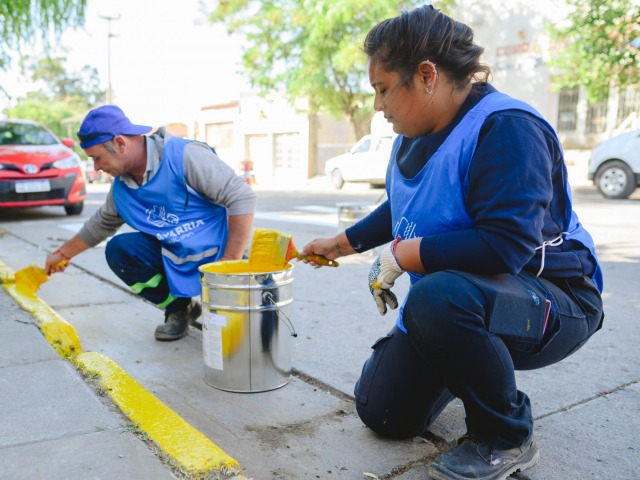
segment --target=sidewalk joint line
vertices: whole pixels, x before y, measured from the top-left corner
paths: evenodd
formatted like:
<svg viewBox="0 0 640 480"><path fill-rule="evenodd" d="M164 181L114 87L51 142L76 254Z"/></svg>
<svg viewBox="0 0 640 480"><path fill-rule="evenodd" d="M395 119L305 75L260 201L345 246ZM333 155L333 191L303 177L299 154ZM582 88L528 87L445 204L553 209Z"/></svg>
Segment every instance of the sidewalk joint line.
<svg viewBox="0 0 640 480"><path fill-rule="evenodd" d="M612 389L602 392L598 393L580 401L573 403L555 410L535 417L534 420L538 420L546 418L550 416L570 410L578 406L586 404L598 399L605 397L609 395L625 389L636 384L640 383L640 380L633 380Z"/></svg>

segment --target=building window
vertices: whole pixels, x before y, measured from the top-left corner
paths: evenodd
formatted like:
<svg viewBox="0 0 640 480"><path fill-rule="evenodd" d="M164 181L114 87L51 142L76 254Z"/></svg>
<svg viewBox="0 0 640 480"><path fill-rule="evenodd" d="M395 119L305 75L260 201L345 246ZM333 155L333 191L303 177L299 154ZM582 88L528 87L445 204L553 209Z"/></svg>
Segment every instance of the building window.
<svg viewBox="0 0 640 480"><path fill-rule="evenodd" d="M629 118L629 116L635 113L636 115L640 114L640 89L631 87L621 92L619 98L616 122L616 127L620 126L623 122Z"/></svg>
<svg viewBox="0 0 640 480"><path fill-rule="evenodd" d="M224 149L233 147L233 122L226 122L224 123L206 124L205 139L206 143L207 143L215 148Z"/></svg>
<svg viewBox="0 0 640 480"><path fill-rule="evenodd" d="M587 109L586 127L585 132L587 134L594 134L606 132L607 122L607 107L608 101L606 99L595 103L588 104Z"/></svg>
<svg viewBox="0 0 640 480"><path fill-rule="evenodd" d="M574 88L570 89L565 87L561 89L559 96L558 119L558 131L575 131L577 127L577 108L579 96L579 88Z"/></svg>

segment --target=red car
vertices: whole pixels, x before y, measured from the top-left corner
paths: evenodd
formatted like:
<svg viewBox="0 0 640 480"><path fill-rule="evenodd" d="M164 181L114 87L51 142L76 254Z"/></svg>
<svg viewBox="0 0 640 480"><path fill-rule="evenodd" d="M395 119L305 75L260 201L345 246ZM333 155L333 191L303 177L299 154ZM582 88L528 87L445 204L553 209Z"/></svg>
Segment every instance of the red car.
<svg viewBox="0 0 640 480"><path fill-rule="evenodd" d="M59 140L50 130L36 122L23 120L0 120L0 208L33 207L48 205L62 205L68 215L77 215L82 212L86 195L85 183L79 157L71 148L76 144L70 139Z"/></svg>

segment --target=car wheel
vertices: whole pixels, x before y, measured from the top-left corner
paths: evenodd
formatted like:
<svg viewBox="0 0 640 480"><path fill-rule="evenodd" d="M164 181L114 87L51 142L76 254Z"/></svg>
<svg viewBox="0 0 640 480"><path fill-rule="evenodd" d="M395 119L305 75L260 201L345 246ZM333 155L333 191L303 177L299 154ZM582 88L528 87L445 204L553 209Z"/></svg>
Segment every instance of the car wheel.
<svg viewBox="0 0 640 480"><path fill-rule="evenodd" d="M334 169L331 173L331 182L335 189L341 189L344 185L344 180L339 169Z"/></svg>
<svg viewBox="0 0 640 480"><path fill-rule="evenodd" d="M621 199L628 198L636 188L636 181L634 174L627 164L621 161L611 161L600 167L596 174L595 181L598 190L605 198L616 199Z"/></svg>
<svg viewBox="0 0 640 480"><path fill-rule="evenodd" d="M63 206L67 215L79 215L83 211L84 203L85 202L80 202L78 203L71 204Z"/></svg>

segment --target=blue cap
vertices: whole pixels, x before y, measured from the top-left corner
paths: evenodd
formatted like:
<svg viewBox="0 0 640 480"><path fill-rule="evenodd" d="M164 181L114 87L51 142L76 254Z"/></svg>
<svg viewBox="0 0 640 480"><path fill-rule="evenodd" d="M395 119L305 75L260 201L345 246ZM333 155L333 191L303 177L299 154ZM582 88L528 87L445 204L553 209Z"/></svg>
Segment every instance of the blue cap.
<svg viewBox="0 0 640 480"><path fill-rule="evenodd" d="M112 105L105 105L92 110L87 115L83 121L77 134L80 141L80 147L84 149L111 140L117 135L142 135L151 131L153 127L132 124L130 120L118 106Z"/></svg>

